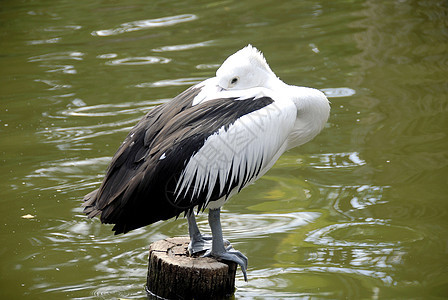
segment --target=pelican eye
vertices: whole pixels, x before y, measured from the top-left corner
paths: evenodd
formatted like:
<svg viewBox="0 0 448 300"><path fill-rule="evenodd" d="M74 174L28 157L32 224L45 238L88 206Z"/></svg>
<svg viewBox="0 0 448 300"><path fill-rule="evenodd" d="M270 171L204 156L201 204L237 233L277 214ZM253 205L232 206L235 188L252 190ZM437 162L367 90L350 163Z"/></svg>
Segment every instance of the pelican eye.
<svg viewBox="0 0 448 300"><path fill-rule="evenodd" d="M239 78L240 77L235 77L231 79L230 83L231 85L235 85L237 82Z"/></svg>

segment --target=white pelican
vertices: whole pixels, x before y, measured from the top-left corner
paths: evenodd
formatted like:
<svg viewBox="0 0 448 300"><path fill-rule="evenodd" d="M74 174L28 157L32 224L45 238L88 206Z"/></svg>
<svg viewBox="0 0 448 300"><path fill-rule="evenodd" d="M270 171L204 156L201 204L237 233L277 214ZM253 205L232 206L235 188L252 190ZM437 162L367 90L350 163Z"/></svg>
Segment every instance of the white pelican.
<svg viewBox="0 0 448 300"><path fill-rule="evenodd" d="M265 174L285 151L310 141L322 130L329 116L330 108L328 100L323 93L315 89L284 84L271 70L262 54L255 47L248 45L226 59L214 77L192 86L169 102L152 109L130 132L114 156L100 188L84 196L84 211L90 218L99 215L102 223L115 224L112 230L117 234L122 233L185 213L188 221L190 240L189 250L191 254L206 250L204 255L235 262L240 265L246 281L247 258L223 240L220 218L220 207L232 196ZM213 237L202 236L197 226L194 213L195 208L199 211L209 208L208 220Z"/></svg>

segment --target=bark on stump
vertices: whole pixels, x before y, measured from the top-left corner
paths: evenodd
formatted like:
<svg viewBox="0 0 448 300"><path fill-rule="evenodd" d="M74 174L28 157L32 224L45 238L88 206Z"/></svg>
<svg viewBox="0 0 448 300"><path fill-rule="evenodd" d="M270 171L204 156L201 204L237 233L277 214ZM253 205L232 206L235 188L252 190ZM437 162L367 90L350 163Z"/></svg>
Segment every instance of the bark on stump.
<svg viewBox="0 0 448 300"><path fill-rule="evenodd" d="M188 253L188 245L190 241L188 237L175 237L151 243L149 253L149 260L147 280L147 290L149 295L170 299L223 299L229 297L234 293L235 287L235 277L237 264L233 262L220 262L212 258L195 257L190 257Z"/></svg>

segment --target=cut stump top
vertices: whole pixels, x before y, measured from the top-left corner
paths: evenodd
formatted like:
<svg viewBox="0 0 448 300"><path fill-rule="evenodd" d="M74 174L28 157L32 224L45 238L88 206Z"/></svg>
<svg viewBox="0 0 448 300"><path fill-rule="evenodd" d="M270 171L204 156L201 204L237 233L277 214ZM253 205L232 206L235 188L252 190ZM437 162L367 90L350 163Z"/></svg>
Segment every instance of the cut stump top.
<svg viewBox="0 0 448 300"><path fill-rule="evenodd" d="M191 240L187 237L174 237L154 242L150 245L147 284L147 289L154 295L169 299L210 299L214 298L219 299L225 298L233 294L235 285L236 263L225 261L221 262L209 257L191 257L188 252L188 245Z"/></svg>

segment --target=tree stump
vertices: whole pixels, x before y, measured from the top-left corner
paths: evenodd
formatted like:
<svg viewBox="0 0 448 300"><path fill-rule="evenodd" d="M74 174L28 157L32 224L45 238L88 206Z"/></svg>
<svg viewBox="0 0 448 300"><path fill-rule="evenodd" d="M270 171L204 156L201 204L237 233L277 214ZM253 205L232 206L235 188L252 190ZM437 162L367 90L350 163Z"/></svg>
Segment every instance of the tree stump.
<svg viewBox="0 0 448 300"><path fill-rule="evenodd" d="M147 280L147 289L148 295L154 298L177 299L224 299L229 297L234 293L237 264L233 262L220 262L212 258L194 257L190 257L188 250L188 245L191 240L187 237L174 237L152 243L149 250L149 260Z"/></svg>

